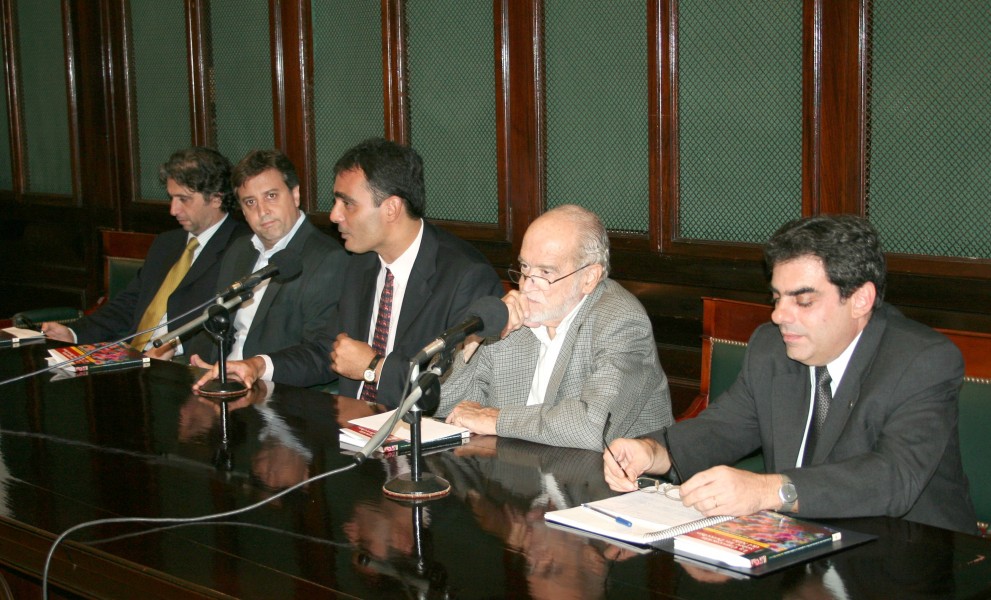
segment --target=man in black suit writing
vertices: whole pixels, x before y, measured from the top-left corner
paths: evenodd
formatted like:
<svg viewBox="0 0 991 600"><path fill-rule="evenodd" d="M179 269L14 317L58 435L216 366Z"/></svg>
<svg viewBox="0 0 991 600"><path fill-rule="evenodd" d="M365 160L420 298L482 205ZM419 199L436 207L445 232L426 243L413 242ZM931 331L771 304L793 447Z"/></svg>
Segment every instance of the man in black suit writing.
<svg viewBox="0 0 991 600"><path fill-rule="evenodd" d="M43 323L42 330L48 337L72 343L91 343L114 340L137 331L165 323L170 316L178 316L210 298L216 291L220 262L230 243L248 229L228 214L238 206L230 184L231 165L224 156L210 148L195 147L176 152L159 168L159 178L170 198L170 212L182 228L159 234L152 243L142 268L128 286L97 311L72 323L72 328L53 322ZM185 337L177 348L168 346L157 349L151 348L150 339L165 332L164 328L135 338L132 344L156 357L169 358L174 352L190 354L210 343L205 333L195 332ZM170 329L175 329L198 315L198 313L170 324Z"/></svg>
<svg viewBox="0 0 991 600"><path fill-rule="evenodd" d="M339 394L374 401L390 407L397 406L406 381L409 359L442 332L464 320L468 308L478 297L503 295L501 281L489 263L473 246L426 221L422 158L412 148L382 139L369 139L348 150L335 165L334 205L329 218L338 226L347 250L355 254L344 276L350 291L340 300L337 337L330 354L332 369L341 376Z"/></svg>

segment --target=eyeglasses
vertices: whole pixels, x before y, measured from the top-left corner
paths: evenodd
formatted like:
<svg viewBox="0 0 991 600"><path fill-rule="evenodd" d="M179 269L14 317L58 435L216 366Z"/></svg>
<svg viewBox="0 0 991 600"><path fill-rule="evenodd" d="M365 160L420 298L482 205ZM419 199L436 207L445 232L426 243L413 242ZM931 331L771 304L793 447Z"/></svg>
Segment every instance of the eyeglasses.
<svg viewBox="0 0 991 600"><path fill-rule="evenodd" d="M583 266L571 272L552 281L544 277L533 275L528 275L520 270L510 269L507 272L510 279L513 283L522 286L524 279L531 279L538 289L546 291L550 286L575 274L591 265L591 263ZM528 271L530 267L526 267Z"/></svg>
<svg viewBox="0 0 991 600"><path fill-rule="evenodd" d="M663 493L667 498L680 501L680 486L674 484L663 482L654 478L644 477L637 477L637 486L640 491L647 493Z"/></svg>

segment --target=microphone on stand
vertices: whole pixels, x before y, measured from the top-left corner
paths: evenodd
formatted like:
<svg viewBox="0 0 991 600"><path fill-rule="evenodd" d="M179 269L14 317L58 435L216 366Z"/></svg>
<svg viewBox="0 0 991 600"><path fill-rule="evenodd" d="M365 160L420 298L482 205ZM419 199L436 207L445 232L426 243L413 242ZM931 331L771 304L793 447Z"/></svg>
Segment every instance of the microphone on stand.
<svg viewBox="0 0 991 600"><path fill-rule="evenodd" d="M285 281L294 277L302 271L302 262L299 253L284 249L274 254L266 266L236 281L218 295L222 298L247 289L252 289L265 280L277 276L276 281Z"/></svg>
<svg viewBox="0 0 991 600"><path fill-rule="evenodd" d="M268 265L238 280L216 295L217 304L229 309L249 299L253 294L252 289L265 280L274 277L276 281L284 281L294 278L302 271L302 265L301 258L298 253L287 250L281 250L272 256ZM201 316L196 318L179 328L152 340L153 347L158 348L168 343L177 343L181 337L203 325L211 316L209 306Z"/></svg>
<svg viewBox="0 0 991 600"><path fill-rule="evenodd" d="M412 363L421 365L440 352L452 348L472 334L477 333L482 337L492 337L500 334L508 322L508 309L501 299L494 296L487 296L476 299L469 307L467 311L468 318L461 323L447 330L427 345L411 359Z"/></svg>

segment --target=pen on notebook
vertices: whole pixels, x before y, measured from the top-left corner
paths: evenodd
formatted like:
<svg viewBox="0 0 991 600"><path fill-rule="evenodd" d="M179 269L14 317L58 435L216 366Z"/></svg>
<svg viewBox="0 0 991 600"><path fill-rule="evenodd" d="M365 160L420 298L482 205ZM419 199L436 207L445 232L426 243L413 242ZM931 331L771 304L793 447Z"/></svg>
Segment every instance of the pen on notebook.
<svg viewBox="0 0 991 600"><path fill-rule="evenodd" d="M613 519L617 523L626 527L632 527L632 522L616 514L606 510L584 503L581 506L592 511Z"/></svg>

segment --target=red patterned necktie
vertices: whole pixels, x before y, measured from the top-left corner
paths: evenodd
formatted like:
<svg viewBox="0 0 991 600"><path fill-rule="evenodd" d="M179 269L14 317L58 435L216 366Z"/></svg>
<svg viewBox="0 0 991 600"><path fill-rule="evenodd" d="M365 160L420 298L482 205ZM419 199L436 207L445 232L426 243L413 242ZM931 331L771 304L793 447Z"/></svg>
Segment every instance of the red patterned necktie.
<svg viewBox="0 0 991 600"><path fill-rule="evenodd" d="M373 351L379 356L385 356L386 352L390 325L393 293L393 275L390 269L386 269L385 283L381 293L372 346ZM365 382L361 394L361 400L375 402L377 398L377 384L373 382Z"/></svg>

